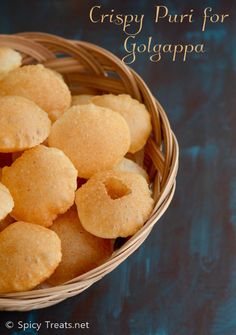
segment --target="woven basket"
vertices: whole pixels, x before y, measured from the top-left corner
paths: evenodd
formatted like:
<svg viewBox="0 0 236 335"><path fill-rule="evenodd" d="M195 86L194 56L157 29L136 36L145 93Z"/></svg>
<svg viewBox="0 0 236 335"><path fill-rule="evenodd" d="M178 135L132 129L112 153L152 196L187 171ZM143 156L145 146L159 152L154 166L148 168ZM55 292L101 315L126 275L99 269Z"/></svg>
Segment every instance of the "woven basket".
<svg viewBox="0 0 236 335"><path fill-rule="evenodd" d="M175 182L178 166L178 145L163 108L153 96L143 80L131 69L124 64L113 54L95 45L86 42L67 40L60 37L43 33L23 33L14 35L0 35L0 46L8 46L22 53L24 64L31 64L40 63L61 73L71 90L72 94L86 93L95 94L112 93L116 94L127 93L145 104L152 117L153 132L146 145L144 150L133 156L138 163L143 164L148 172L153 185L153 195L155 202L155 207L149 219L141 229L122 246L114 252L111 258L100 266L80 276L65 284L51 288L34 290L29 292L6 294L0 295L0 310L13 311L25 311L42 308L56 304L72 296L79 294L119 265L141 245L150 233L154 225L167 209L175 192Z"/></svg>

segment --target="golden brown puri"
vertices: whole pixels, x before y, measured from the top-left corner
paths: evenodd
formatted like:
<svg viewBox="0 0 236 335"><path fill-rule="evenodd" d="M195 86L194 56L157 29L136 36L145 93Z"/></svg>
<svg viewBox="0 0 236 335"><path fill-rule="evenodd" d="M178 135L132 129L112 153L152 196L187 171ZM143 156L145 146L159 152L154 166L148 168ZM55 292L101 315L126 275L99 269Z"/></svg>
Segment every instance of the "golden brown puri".
<svg viewBox="0 0 236 335"><path fill-rule="evenodd" d="M62 74L55 70L47 68L47 70L49 70L50 71L60 79L63 81L64 81L64 78Z"/></svg>
<svg viewBox="0 0 236 335"><path fill-rule="evenodd" d="M146 143L147 140L150 135L152 128L150 115L144 104L142 104L138 101L134 99L129 95L125 94L116 95L110 94L103 95L92 97L92 103L99 106L111 109L121 114L125 119L129 127L131 136L131 144L128 152L134 153L142 149Z"/></svg>
<svg viewBox="0 0 236 335"><path fill-rule="evenodd" d="M47 282L53 285L58 285L74 278L98 266L106 260L113 253L113 241L111 240L98 238L85 231L79 220L76 208L72 208L65 214L58 216L51 227L52 230L58 234L62 244L62 261L56 270L48 280Z"/></svg>
<svg viewBox="0 0 236 335"><path fill-rule="evenodd" d="M11 71L21 66L22 60L21 54L18 52L8 47L0 47L0 80L1 80Z"/></svg>
<svg viewBox="0 0 236 335"><path fill-rule="evenodd" d="M61 260L61 243L59 238L56 233L51 230L35 224L23 222L17 222L10 225L0 233L0 293L5 293L25 291L30 290L34 288L49 277L55 270Z"/></svg>
<svg viewBox="0 0 236 335"><path fill-rule="evenodd" d="M71 159L78 171L79 177L88 178L99 171L111 169L120 162L130 146L130 135L128 126L124 118L117 113L109 109L99 107L91 104L91 105L72 106L63 116L54 123L48 140L49 146L59 148Z"/></svg>
<svg viewBox="0 0 236 335"><path fill-rule="evenodd" d="M62 115L71 105L71 94L66 84L59 76L49 69L40 64L36 65L27 65L10 72L0 83L0 95L11 95L22 96L33 101L46 112L47 112L51 120L54 121Z"/></svg>
<svg viewBox="0 0 236 335"><path fill-rule="evenodd" d="M45 112L32 101L23 97L15 96L5 96L0 98L0 152L15 152L24 150L35 146L43 142L49 135L51 128L51 122L46 112Z"/></svg>
<svg viewBox="0 0 236 335"><path fill-rule="evenodd" d="M111 170L99 173L95 175L85 184L77 190L75 200L80 220L84 228L93 235L104 238L113 238L130 236L136 233L143 225L148 218L152 211L154 202L151 196L149 188L145 178L138 174Z"/></svg>
<svg viewBox="0 0 236 335"><path fill-rule="evenodd" d="M126 172L130 172L137 173L143 176L149 184L149 177L146 171L140 166L135 162L130 159L124 158L123 158L121 162L117 165L114 168L114 170Z"/></svg>
<svg viewBox="0 0 236 335"><path fill-rule="evenodd" d="M57 216L57 215L65 212L74 204L75 191L77 187L77 171L67 156L61 150L54 148L50 148L40 145L26 151L9 167L3 168L1 182L8 187L14 200L15 205L11 214L15 219L34 223L48 227Z"/></svg>
<svg viewBox="0 0 236 335"><path fill-rule="evenodd" d="M7 187L0 183L0 220L4 219L12 210L14 205L14 202L10 192Z"/></svg>
<svg viewBox="0 0 236 335"><path fill-rule="evenodd" d="M90 104L92 99L95 96L86 94L82 94L80 95L76 95L72 96L72 106L77 105L85 105Z"/></svg>

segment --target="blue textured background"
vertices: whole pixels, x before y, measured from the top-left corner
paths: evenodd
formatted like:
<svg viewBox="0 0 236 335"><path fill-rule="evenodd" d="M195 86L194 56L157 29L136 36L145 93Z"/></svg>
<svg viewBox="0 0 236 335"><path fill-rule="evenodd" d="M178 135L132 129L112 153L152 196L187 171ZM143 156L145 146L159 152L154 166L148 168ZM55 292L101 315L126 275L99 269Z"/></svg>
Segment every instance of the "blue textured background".
<svg viewBox="0 0 236 335"><path fill-rule="evenodd" d="M71 38L87 40L107 48L119 56L125 55L121 44L124 38L118 27L109 25L94 25L88 21L88 9L94 4L102 4L104 8L110 9L115 8L125 12L145 13L145 22L140 39L152 35L157 42L194 42L201 41L207 45L207 53L200 57L190 57L186 63L179 61L173 63L166 60L159 63L151 63L146 55L140 56L132 66L145 80L165 108L180 144L180 166L177 191L173 202L167 213L161 220L143 246L116 270L82 294L52 308L26 313L0 313L0 334L23 334L18 330L7 331L4 326L5 321L10 320L15 322L19 320L40 322L44 320L73 322L80 321L90 321L90 331L49 331L44 328L39 334L104 334L113 335L236 335L236 151L235 147L236 101L236 50L235 1L163 1L159 3L145 0L123 1L54 1L50 0L36 1L1 1L0 22L0 33L11 33L23 31L45 31ZM229 12L232 17L223 25L213 25L204 33L200 33L197 25L179 25L175 26L166 24L155 25L152 21L154 4L166 4L174 12L181 12L195 7L199 12L211 4L218 13ZM36 334L32 330L24 334Z"/></svg>

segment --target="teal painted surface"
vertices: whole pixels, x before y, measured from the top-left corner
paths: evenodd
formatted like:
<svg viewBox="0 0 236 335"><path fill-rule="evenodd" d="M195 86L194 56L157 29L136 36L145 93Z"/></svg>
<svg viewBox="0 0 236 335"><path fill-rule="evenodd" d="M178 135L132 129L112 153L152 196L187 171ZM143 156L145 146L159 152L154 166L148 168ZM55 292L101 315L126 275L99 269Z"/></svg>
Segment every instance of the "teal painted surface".
<svg viewBox="0 0 236 335"><path fill-rule="evenodd" d="M194 27L190 30L185 25L172 28L168 25L162 24L159 29L149 20L145 21L141 38L151 34L162 41L181 40L192 41L202 39L207 45L207 53L201 57L192 57L184 64L180 61L173 63L166 60L156 64L149 61L147 56L140 56L132 66L145 80L165 108L180 143L180 168L176 193L173 203L143 246L116 270L82 294L54 307L28 313L0 313L0 334L20 335L25 334L37 334L33 330L25 332L14 329L8 332L3 325L8 320L12 320L16 325L19 320L38 322L49 320L56 322L74 322L87 321L91 323L89 331L67 330L47 330L43 325L40 334L61 334L156 335L236 335L236 145L236 114L235 110L236 100L236 52L235 1L186 1L163 1L174 11L195 8L202 9L211 4L218 12L230 12L232 16L228 24L213 27L203 34L198 33ZM72 1L46 1L37 1L6 1L1 3L0 33L12 33L20 31L44 31L59 34L66 37L87 40L109 49L120 57L125 56L121 45L124 38L117 27L105 25L97 27L90 23L87 17L89 9L96 2ZM122 2L122 1L99 1L105 8L123 11L144 13L147 18L152 18L151 10L156 2L139 0Z"/></svg>

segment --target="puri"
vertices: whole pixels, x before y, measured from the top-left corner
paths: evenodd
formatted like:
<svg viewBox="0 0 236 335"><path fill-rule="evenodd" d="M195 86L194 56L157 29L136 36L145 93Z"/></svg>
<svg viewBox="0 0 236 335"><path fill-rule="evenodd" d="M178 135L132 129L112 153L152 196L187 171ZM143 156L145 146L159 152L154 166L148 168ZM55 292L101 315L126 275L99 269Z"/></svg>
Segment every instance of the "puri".
<svg viewBox="0 0 236 335"><path fill-rule="evenodd" d="M211 23L223 23L226 17L229 17L229 14L211 14L212 10L212 8L211 7L207 7L206 9L205 7L203 19L202 31L205 31L206 26L207 22L207 21Z"/></svg>

